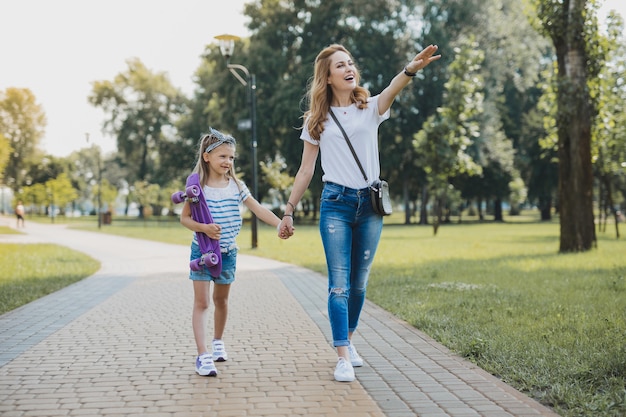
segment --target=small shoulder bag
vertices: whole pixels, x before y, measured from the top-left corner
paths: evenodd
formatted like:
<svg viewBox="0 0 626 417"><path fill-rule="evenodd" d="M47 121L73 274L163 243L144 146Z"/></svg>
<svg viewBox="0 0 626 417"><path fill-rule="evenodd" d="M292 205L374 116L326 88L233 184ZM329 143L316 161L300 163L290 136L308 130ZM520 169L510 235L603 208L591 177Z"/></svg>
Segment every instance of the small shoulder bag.
<svg viewBox="0 0 626 417"><path fill-rule="evenodd" d="M369 185L370 193L373 209L376 213L382 216L386 216L392 214L392 207L389 192L389 187L387 181L379 179L370 184L366 174L347 135L345 131L331 109L329 109L331 115L337 125L341 131L365 180Z"/></svg>

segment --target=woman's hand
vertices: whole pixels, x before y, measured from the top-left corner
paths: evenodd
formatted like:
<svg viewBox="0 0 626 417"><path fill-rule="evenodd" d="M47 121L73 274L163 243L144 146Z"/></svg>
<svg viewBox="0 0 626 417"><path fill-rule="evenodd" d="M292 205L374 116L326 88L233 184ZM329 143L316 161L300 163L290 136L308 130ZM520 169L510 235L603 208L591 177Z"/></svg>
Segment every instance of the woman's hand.
<svg viewBox="0 0 626 417"><path fill-rule="evenodd" d="M293 225L293 218L290 216L284 216L281 221L277 228L278 233L278 237L282 239L287 239L294 234L295 228Z"/></svg>
<svg viewBox="0 0 626 417"><path fill-rule="evenodd" d="M434 45L430 45L416 55L411 62L406 65L406 70L412 73L415 73L424 68L431 63L441 58L441 55L433 55L438 50L438 46Z"/></svg>

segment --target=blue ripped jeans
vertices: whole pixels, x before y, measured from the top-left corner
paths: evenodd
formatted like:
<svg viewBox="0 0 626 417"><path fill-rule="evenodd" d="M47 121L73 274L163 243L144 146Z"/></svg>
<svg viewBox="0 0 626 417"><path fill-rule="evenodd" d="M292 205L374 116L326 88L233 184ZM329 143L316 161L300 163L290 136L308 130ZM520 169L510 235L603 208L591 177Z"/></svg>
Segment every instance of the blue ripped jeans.
<svg viewBox="0 0 626 417"><path fill-rule="evenodd" d="M328 311L334 346L349 346L348 334L355 331L365 299L369 274L382 231L383 220L381 216L373 212L368 188L358 190L326 182L322 192L319 224L321 237L325 253L328 271Z"/></svg>

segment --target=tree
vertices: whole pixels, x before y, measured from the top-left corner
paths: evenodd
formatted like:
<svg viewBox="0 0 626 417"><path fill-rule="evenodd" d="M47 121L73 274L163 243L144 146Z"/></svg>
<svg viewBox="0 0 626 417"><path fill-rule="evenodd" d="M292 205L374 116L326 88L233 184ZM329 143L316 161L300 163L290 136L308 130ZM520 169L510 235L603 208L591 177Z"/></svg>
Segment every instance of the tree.
<svg viewBox="0 0 626 417"><path fill-rule="evenodd" d="M128 71L118 74L113 81L97 81L93 83L92 92L88 99L95 106L101 108L109 115L102 128L117 139L118 151L124 165L128 170L129 182L151 180L159 175L161 150L168 141L176 141L176 122L185 109L186 100L180 91L174 88L165 73L153 74L138 58L127 61Z"/></svg>
<svg viewBox="0 0 626 417"><path fill-rule="evenodd" d="M106 178L100 181L100 183L95 184L93 188L93 194L96 195L100 194L100 201L103 207L102 208L108 212L112 212L115 205L115 202L118 195L118 191L116 187L110 184Z"/></svg>
<svg viewBox="0 0 626 417"><path fill-rule="evenodd" d="M29 89L9 88L0 93L0 134L9 141L11 149L10 158L4 172L5 183L16 192L25 184L25 175L29 165L37 161L41 153L38 148L40 140L43 136L46 123L45 113L40 105L36 103L35 97Z"/></svg>
<svg viewBox="0 0 626 417"><path fill-rule="evenodd" d="M615 225L616 237L620 237L619 229L620 215L618 208L619 196L614 192L624 183L626 162L626 118L624 106L626 99L626 90L624 82L626 78L626 47L622 33L624 28L623 19L617 15L611 14L608 20L608 34L606 38L607 60L608 65L602 67L599 78L593 80L592 91L598 91L598 115L593 127L593 151L594 169L599 181L600 227L605 231L607 219L611 214ZM626 198L624 194L621 199Z"/></svg>
<svg viewBox="0 0 626 417"><path fill-rule="evenodd" d="M3 183L4 175L7 164L9 160L12 148L8 139L1 134L0 135L0 183Z"/></svg>
<svg viewBox="0 0 626 417"><path fill-rule="evenodd" d="M591 132L594 110L589 93L588 79L597 75L603 59L594 50L593 38L598 32L592 7L587 7L587 0L535 0L538 15L543 25L543 29L551 38L556 52L557 70L557 98L558 114L557 118L559 174L560 252L577 252L590 250L596 243L593 209L593 177L591 155Z"/></svg>
<svg viewBox="0 0 626 417"><path fill-rule="evenodd" d="M70 181L66 173L62 173L57 178L49 180L45 184L48 191L54 195L54 202L60 207L62 212L64 211L65 207L77 198L77 193Z"/></svg>
<svg viewBox="0 0 626 417"><path fill-rule="evenodd" d="M38 183L30 186L23 187L20 193L16 195L23 201L25 205L29 205L31 207L30 212L34 213L41 214L43 206L48 202L48 199L45 185L42 183Z"/></svg>
<svg viewBox="0 0 626 417"><path fill-rule="evenodd" d="M419 85L431 93L424 98L437 106L441 106L443 83L449 79L450 69L443 60L454 55L449 52L465 39L472 38L485 57L480 70L484 82L483 91L484 113L480 120L480 136L476 137L472 146L468 151L476 163L482 166L483 173L480 177L463 175L453 181L466 199L476 199L480 211L482 200L492 199L496 221L502 219L501 203L509 198L509 182L522 174L512 164L515 160L515 148L518 144L524 114L530 107L527 91L534 88L539 70L543 61L537 58L537 50L544 51L548 42L538 34L529 23L523 10L527 2L515 0L481 1L426 0L423 9L423 38L438 44L443 53L441 65L427 67L435 72L425 74L425 80ZM534 48L528 48L527 44L532 44ZM420 115L410 115L414 118Z"/></svg>
<svg viewBox="0 0 626 417"><path fill-rule="evenodd" d="M26 184L44 183L52 179L55 179L65 172L68 176L72 170L71 164L67 158L50 155L46 155L41 157L37 160L30 163L24 177Z"/></svg>
<svg viewBox="0 0 626 417"><path fill-rule="evenodd" d="M331 43L341 43L351 51L359 68L363 84L374 94L378 94L421 47L413 38L417 32L415 18L415 0L397 3L380 0L360 0L352 2L333 0L312 3L304 0L282 1L255 2L247 4L245 13L252 18L250 28L254 32L248 43L237 44L237 62L256 71L259 123L259 160L273 159L277 148L287 161L299 161L302 151L302 143L298 139L302 113L306 109L305 94L308 80L311 76L316 55L325 46ZM431 100L417 100L424 94L423 79L413 93L402 94L392 111L400 113L381 126L381 168L386 178L410 181L414 178L412 136L429 113L422 108L431 105L431 113L436 107ZM315 216L322 186L320 164L309 188L311 195L308 202ZM297 171L297 164L289 163L287 167L292 175ZM260 187L262 193L270 190L266 183ZM435 77L424 77L429 80Z"/></svg>
<svg viewBox="0 0 626 417"><path fill-rule="evenodd" d="M523 115L518 143L518 156L517 163L520 168L524 180L528 187L528 201L538 206L541 221L550 221L552 217L552 209L557 202L558 180L558 138L556 132L556 95L551 82L555 72L552 64L548 69L542 71L541 79L536 88L527 90L527 98L532 97L529 101L531 108Z"/></svg>
<svg viewBox="0 0 626 417"><path fill-rule="evenodd" d="M150 217L153 213L153 207L164 200L160 186L156 184L151 184L146 181L138 181L134 183L133 195L139 206L139 217Z"/></svg>
<svg viewBox="0 0 626 417"><path fill-rule="evenodd" d="M278 154L276 154L273 160L268 159L268 160L260 162L260 170L266 180L269 189L268 193L274 202L275 202L282 206L286 204L289 195L294 182L294 178L286 172L287 165L285 158Z"/></svg>
<svg viewBox="0 0 626 417"><path fill-rule="evenodd" d="M450 187L450 179L454 176L465 174L472 176L482 173L482 169L473 159L467 151L474 145L474 139L480 136L478 119L483 112L483 82L480 71L484 56L471 38L455 49L455 59L450 66L450 77L445 86L444 100L436 115L429 117L421 131L417 133L413 143L420 158L415 162L425 169L428 180L428 191L433 197L433 204L435 212L435 220L433 225L435 235L443 218L443 208L446 203L446 195Z"/></svg>

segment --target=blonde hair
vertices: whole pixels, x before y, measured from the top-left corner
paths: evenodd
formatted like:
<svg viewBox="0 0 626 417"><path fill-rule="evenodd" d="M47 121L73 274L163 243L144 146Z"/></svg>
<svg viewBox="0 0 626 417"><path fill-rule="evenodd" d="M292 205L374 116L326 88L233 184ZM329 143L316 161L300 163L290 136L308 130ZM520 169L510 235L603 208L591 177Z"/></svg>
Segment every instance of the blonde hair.
<svg viewBox="0 0 626 417"><path fill-rule="evenodd" d="M328 83L328 77L330 76L331 56L336 52L341 51L346 53L353 60L352 56L344 46L339 44L332 44L320 51L315 60L313 77L309 84L306 97L310 105L308 110L304 113L303 117L310 135L314 140L319 140L322 132L324 131L324 122L326 121L333 95L332 89ZM370 93L367 89L359 85L360 79L360 74L358 68L355 74L356 86L350 96L351 102L356 104L359 109L367 108L367 103Z"/></svg>
<svg viewBox="0 0 626 417"><path fill-rule="evenodd" d="M203 154L206 152L210 152L218 146L225 144L234 148L236 148L236 141L232 136L224 134L213 128L209 128L211 133L204 134L200 137L199 144L197 151L197 160L193 172L198 173L200 184L203 185L207 182L209 175L209 164L204 161ZM236 176L234 162L230 167L226 175L229 178L234 179L239 189L241 190L240 182Z"/></svg>

